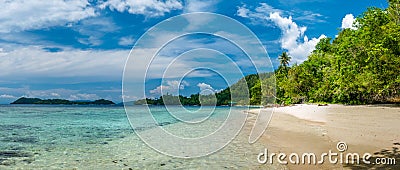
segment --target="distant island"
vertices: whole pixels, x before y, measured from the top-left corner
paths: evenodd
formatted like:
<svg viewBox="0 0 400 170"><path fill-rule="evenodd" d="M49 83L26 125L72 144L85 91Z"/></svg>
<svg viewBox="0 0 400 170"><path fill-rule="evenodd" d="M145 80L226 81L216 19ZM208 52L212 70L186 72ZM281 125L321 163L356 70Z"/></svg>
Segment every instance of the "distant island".
<svg viewBox="0 0 400 170"><path fill-rule="evenodd" d="M93 101L71 101L63 99L49 99L31 98L22 97L11 103L9 104L40 104L59 105L115 105L115 103L109 100L101 99Z"/></svg>

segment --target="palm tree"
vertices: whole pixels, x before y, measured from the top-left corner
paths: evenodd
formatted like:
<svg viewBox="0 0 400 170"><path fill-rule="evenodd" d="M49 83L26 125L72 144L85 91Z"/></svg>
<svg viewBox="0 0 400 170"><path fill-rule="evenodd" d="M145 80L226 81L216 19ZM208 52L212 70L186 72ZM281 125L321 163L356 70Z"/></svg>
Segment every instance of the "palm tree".
<svg viewBox="0 0 400 170"><path fill-rule="evenodd" d="M284 68L285 70L289 64L289 63L291 59L291 57L285 52L283 52L278 58L280 61L280 66Z"/></svg>

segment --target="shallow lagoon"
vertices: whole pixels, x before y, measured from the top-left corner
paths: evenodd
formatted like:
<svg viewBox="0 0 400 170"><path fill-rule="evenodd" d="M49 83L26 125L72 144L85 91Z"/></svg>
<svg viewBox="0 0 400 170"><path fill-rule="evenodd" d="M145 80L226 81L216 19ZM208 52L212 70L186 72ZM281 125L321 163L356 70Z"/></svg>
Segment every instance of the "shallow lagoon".
<svg viewBox="0 0 400 170"><path fill-rule="evenodd" d="M140 169L144 168L155 169L163 168L167 169L176 168L242 168L257 167L256 156L260 147L244 143L248 134L244 135L242 140L240 136L225 148L215 154L205 157L194 159L187 159L175 158L158 153L143 143L131 128L123 107L111 106L60 106L30 105L1 105L0 110L0 169L13 169L17 168L34 169L46 168L55 169L85 169L89 168L104 169ZM162 126L168 129L181 129L183 124L172 117L159 114L158 125L149 123L147 127L141 127L135 130L147 130L157 126ZM220 107L210 116L224 117L229 107ZM157 111L163 113L162 107L153 107ZM208 125L203 128L207 132L207 127L214 128ZM195 110L198 108L192 107L188 110ZM139 106L138 110L145 109Z"/></svg>

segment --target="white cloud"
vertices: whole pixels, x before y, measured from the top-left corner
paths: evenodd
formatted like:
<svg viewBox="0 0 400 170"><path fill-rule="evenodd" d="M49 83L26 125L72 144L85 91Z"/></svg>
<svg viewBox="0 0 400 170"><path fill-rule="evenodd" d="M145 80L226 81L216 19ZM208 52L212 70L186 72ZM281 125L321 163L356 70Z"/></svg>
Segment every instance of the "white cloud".
<svg viewBox="0 0 400 170"><path fill-rule="evenodd" d="M21 95L26 97L33 98L40 98L45 99L62 98L66 98L70 95L78 92L77 90L61 89L56 89L38 90L33 90L29 88L18 88L13 90L19 90L20 93L24 93Z"/></svg>
<svg viewBox="0 0 400 170"><path fill-rule="evenodd" d="M255 7L255 12L260 13L271 13L273 12L282 13L283 11L279 9L277 9L265 3L260 3L260 6L256 8Z"/></svg>
<svg viewBox="0 0 400 170"><path fill-rule="evenodd" d="M196 85L200 88L200 91L207 90L207 89L210 90L214 90L211 86L211 85L204 83L200 83Z"/></svg>
<svg viewBox="0 0 400 170"><path fill-rule="evenodd" d="M159 0L110 0L103 3L99 6L102 9L108 8L112 10L115 10L121 12L128 12L131 14L140 14L145 15L149 17L156 17L165 15L165 13L168 13L174 10L178 10L183 8L182 4L180 1L176 0L167 0L163 1Z"/></svg>
<svg viewBox="0 0 400 170"><path fill-rule="evenodd" d="M119 45L124 46L130 46L134 44L135 40L132 36L127 36L125 37L121 37L118 43Z"/></svg>
<svg viewBox="0 0 400 170"><path fill-rule="evenodd" d="M298 11L296 12L302 16L298 16L294 18L295 20L302 21L306 22L307 24L311 24L327 22L323 19L327 18L322 15L321 14L310 11Z"/></svg>
<svg viewBox="0 0 400 170"><path fill-rule="evenodd" d="M312 11L294 10L290 11L284 11L280 9L275 8L266 3L260 3L260 5L253 10L252 12L246 4L239 7L238 7L236 15L241 17L250 19L252 22L252 24L258 25L260 24L268 26L272 26L269 22L265 22L269 20L269 15L272 13L278 13L282 16L286 15L290 15L297 16L294 19L305 22L311 24L326 22L323 15L316 13Z"/></svg>
<svg viewBox="0 0 400 170"><path fill-rule="evenodd" d="M195 53L191 55L186 54L178 59L175 59L184 52L195 49L200 48L222 49L221 53L230 54L233 50L227 49L227 44L232 45L224 41L218 40L212 43L207 44L206 39L202 40L192 40L185 38L180 38L175 40L170 44L162 49L157 57L150 61L151 57L157 52L158 48L136 48L131 55L126 71L132 73L128 76L132 78L134 77L138 79L143 77L143 75L135 74L142 71L139 70L147 70L147 77L151 79L158 78L165 78L172 79L181 77L191 69L206 66L211 66L215 69L221 68L221 72L228 74L232 71L224 69L227 65L226 58L222 58L217 55L206 50L199 50ZM150 45L159 44L161 47L163 41L167 42L169 37L174 33L167 32L163 32L152 35L154 37L154 41L150 41ZM188 77L207 77L213 75L208 72L200 72L196 71L191 73ZM249 38L243 38L243 42L249 41ZM253 45L254 41L248 43L248 45ZM151 64L147 67L150 62Z"/></svg>
<svg viewBox="0 0 400 170"><path fill-rule="evenodd" d="M96 100L101 98L99 96L95 94L79 93L78 94L74 94L70 95L67 99L70 100Z"/></svg>
<svg viewBox="0 0 400 170"><path fill-rule="evenodd" d="M19 98L16 96L23 97L21 96L32 98L53 99L58 98L72 100L93 100L100 99L100 97L96 94L87 93L83 93L78 90L64 89L63 88L57 89L36 90L33 90L28 87L20 88L8 88L0 87L0 89L10 93L15 93L14 95L10 95L4 94L5 95L0 95L0 98L7 98L12 99Z"/></svg>
<svg viewBox="0 0 400 170"><path fill-rule="evenodd" d="M279 15L281 14L275 12L270 14L270 20L276 24L280 28L282 32L282 36L280 41L282 48L288 50L289 55L291 55L292 59L291 63L301 63L306 60L308 55L310 55L313 50L315 50L315 47L319 40L326 37L324 34L319 37L310 39L306 36L304 34L308 27L300 27L293 21L291 17L286 18ZM299 39L303 38L302 43Z"/></svg>
<svg viewBox="0 0 400 170"><path fill-rule="evenodd" d="M0 87L0 91L3 93L15 96L20 96L24 94L23 92L28 91L26 90L30 88L26 87L14 88L4 87Z"/></svg>
<svg viewBox="0 0 400 170"><path fill-rule="evenodd" d="M132 96L124 95L119 96L124 99L125 102L134 101L139 99L143 99L145 97Z"/></svg>
<svg viewBox="0 0 400 170"><path fill-rule="evenodd" d="M0 94L0 98L10 99L14 99L18 97L12 96L14 95L3 94L1 96Z"/></svg>
<svg viewBox="0 0 400 170"><path fill-rule="evenodd" d="M88 38L79 38L78 41L79 43L92 46L98 46L104 43L103 42L101 39L101 37L99 37L91 35L91 36L86 37Z"/></svg>
<svg viewBox="0 0 400 170"><path fill-rule="evenodd" d="M237 14L238 16L246 18L255 19L268 19L268 16L265 14L268 14L274 12L282 13L282 10L277 9L265 3L260 3L260 6L255 8L254 12L249 10L246 5L244 5L240 7L238 7Z"/></svg>
<svg viewBox="0 0 400 170"><path fill-rule="evenodd" d="M56 98L59 98L61 95L57 93L53 92L49 94L51 95L49 96L52 96Z"/></svg>
<svg viewBox="0 0 400 170"><path fill-rule="evenodd" d="M247 8L244 4L242 7L238 7L237 12L236 16L237 15L241 17L247 18L249 17L249 13L250 13L252 12L248 9Z"/></svg>
<svg viewBox="0 0 400 170"><path fill-rule="evenodd" d="M162 91L166 93L169 93L167 91L171 89L172 87L162 85L155 88L156 89L150 90L151 95L152 94L161 94L162 92Z"/></svg>
<svg viewBox="0 0 400 170"><path fill-rule="evenodd" d="M247 6L245 5L238 7L237 14L235 14L241 17L251 19L252 24L256 24L254 25L260 24L268 26L270 26L270 24L269 22L265 22L269 20L269 14L273 12L283 13L283 11L279 9L277 9L265 3L260 3L260 6L256 7L254 10L254 11L249 10Z"/></svg>
<svg viewBox="0 0 400 170"><path fill-rule="evenodd" d="M74 29L80 33L82 35L87 36L84 38L79 38L78 41L82 44L88 45L95 46L101 45L103 42L101 39L105 34L110 32L114 32L119 29L110 18L90 18L92 19L88 19L84 20L74 27Z"/></svg>
<svg viewBox="0 0 400 170"><path fill-rule="evenodd" d="M355 19L353 15L352 14L348 14L343 18L342 23L342 24L341 28L344 29L349 28L353 30L356 30L357 28L353 26L353 25L355 21Z"/></svg>
<svg viewBox="0 0 400 170"><path fill-rule="evenodd" d="M196 85L200 88L200 94L205 95L213 94L218 92L222 90L223 89L219 90L215 90L211 85L204 83L200 83Z"/></svg>
<svg viewBox="0 0 400 170"><path fill-rule="evenodd" d="M70 22L74 22L97 15L94 8L90 4L87 0L54 0L50 1L36 0L0 0L0 22L1 20L0 29L1 33L15 32L27 30L45 28L53 26L65 25Z"/></svg>
<svg viewBox="0 0 400 170"><path fill-rule="evenodd" d="M193 12L213 12L215 10L214 5L219 2L215 0L187 0L185 1L184 12L188 13Z"/></svg>
<svg viewBox="0 0 400 170"><path fill-rule="evenodd" d="M210 23L213 17L208 16L204 15L201 16L201 17L194 15L188 15L184 16L188 22L189 22L184 29L186 31L200 30L198 29L204 27L204 25Z"/></svg>
<svg viewBox="0 0 400 170"><path fill-rule="evenodd" d="M5 50L2 48L0 48L0 57L3 56L7 55L7 53L3 51Z"/></svg>
<svg viewBox="0 0 400 170"><path fill-rule="evenodd" d="M87 78L90 77L95 80L101 77L106 80L119 80L121 77L125 60L129 53L129 50L87 50L67 49L63 49L63 51L57 52L49 52L45 50L40 46L29 46L25 47L20 47L15 49L0 57L0 78L12 81L14 80L19 81L31 81L39 78L43 79L48 78L77 78L82 77L81 82L89 82L93 80Z"/></svg>
<svg viewBox="0 0 400 170"><path fill-rule="evenodd" d="M179 92L179 90L184 90L182 89L186 88L184 87L189 85L189 83L185 81L180 81L182 82L175 80L167 80L166 83L166 85L162 85L155 88L156 89L150 90L151 95L152 94L168 94L166 93L177 95Z"/></svg>
<svg viewBox="0 0 400 170"><path fill-rule="evenodd" d="M317 38L313 38L309 39L305 34L307 27L303 26L298 26L293 20L291 16L287 17L282 17L281 14L283 12L270 6L266 4L262 4L253 11L248 9L244 6L238 8L237 14L243 17L248 18L253 21L260 20L264 21L266 26L270 26L271 22L276 26L279 27L282 32L282 36L280 40L281 48L287 50L289 54L292 58L291 63L300 63L306 60L308 55L315 49L315 45L319 42L320 39L326 37L325 35L321 35L321 36Z"/></svg>
<svg viewBox="0 0 400 170"><path fill-rule="evenodd" d="M116 97L109 96L105 93L97 94L98 92L95 90L85 90L81 89L79 90L59 88L53 89L55 88L49 88L45 90L31 89L31 88L27 86L25 87L17 87L13 88L5 87L0 87L0 91L6 94L0 95L0 103L9 103L16 99L16 98L23 97L35 98L48 99L56 99L79 100L96 100L102 98L108 99L110 100L119 101L121 100L120 96L114 96ZM120 89L118 93L119 95L120 93Z"/></svg>

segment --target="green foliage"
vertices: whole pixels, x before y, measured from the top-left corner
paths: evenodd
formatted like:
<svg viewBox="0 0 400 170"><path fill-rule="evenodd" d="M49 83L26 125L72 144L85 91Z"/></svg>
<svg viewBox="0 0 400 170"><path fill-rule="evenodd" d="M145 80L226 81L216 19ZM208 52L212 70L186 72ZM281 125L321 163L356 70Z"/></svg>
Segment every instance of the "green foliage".
<svg viewBox="0 0 400 170"><path fill-rule="evenodd" d="M22 97L11 103L12 104L31 104L41 101L41 99L37 98L28 98Z"/></svg>
<svg viewBox="0 0 400 170"><path fill-rule="evenodd" d="M102 99L98 99L100 100L96 100L92 103L95 105L112 105L116 103L113 102L108 100Z"/></svg>
<svg viewBox="0 0 400 170"><path fill-rule="evenodd" d="M241 105L255 105L266 104L274 102L288 104L309 102L324 103L364 104L373 103L400 103L400 0L389 0L389 6L386 10L372 7L355 20L354 26L358 29L347 29L341 30L335 39L327 38L321 39L312 53L304 63L298 65L288 66L291 58L285 51L278 58L281 64L274 73L255 74L246 76L230 87L220 92L215 94L217 105L226 105L232 102ZM178 96L183 105L200 105L199 94L188 97ZM162 97L158 99L148 99L135 102L141 104L163 104ZM169 101L177 101L178 97L164 96L169 97ZM205 96L207 100L204 104L213 100L212 96Z"/></svg>
<svg viewBox="0 0 400 170"><path fill-rule="evenodd" d="M149 98L138 100L133 103L136 105L142 105L146 104L151 105L165 105L163 104L170 105L180 105L178 104L187 105L200 105L200 101L199 98L200 94L193 94L189 97L184 96L180 95L178 96L174 96L170 94L167 94L154 99ZM205 101L204 105L210 104L210 102L209 101ZM207 98L208 97L204 98L207 99Z"/></svg>
<svg viewBox="0 0 400 170"><path fill-rule="evenodd" d="M20 98L10 104L46 104L53 105L51 104L66 105L114 105L115 103L111 101L103 99L96 100L94 101L71 101L63 99L47 99L45 100L37 98L30 98L22 97Z"/></svg>
<svg viewBox="0 0 400 170"><path fill-rule="evenodd" d="M285 72L278 69L277 73L277 82L278 86L277 91L278 98L286 103L317 102L342 103L351 104L381 103L394 102L398 101L400 97L400 86L399 82L400 74L400 49L399 0L390 0L390 5L388 9L384 10L373 7L369 9L356 19L357 30L345 29L338 33L338 37L332 41L328 38L322 39L316 46L315 50L303 64L293 66Z"/></svg>
<svg viewBox="0 0 400 170"><path fill-rule="evenodd" d="M241 79L236 83L229 87L217 93L208 95L193 94L189 97L181 96L174 96L170 94L164 95L158 98L152 99L148 98L135 101L135 105L141 105L145 104L154 105L180 105L178 104L187 105L215 105L219 106L224 105L231 105L232 103L240 105L257 105L269 103L274 103L275 99L275 77L273 77L273 73L264 73L260 74L254 74L248 75Z"/></svg>
<svg viewBox="0 0 400 170"><path fill-rule="evenodd" d="M280 62L280 66L284 67L285 69L289 64L289 60L290 62L291 58L286 52L283 52L278 58Z"/></svg>
<svg viewBox="0 0 400 170"><path fill-rule="evenodd" d="M280 62L280 66L279 66L278 70L280 73L287 74L288 70L289 63L291 59L291 57L285 52L283 52L278 58Z"/></svg>

